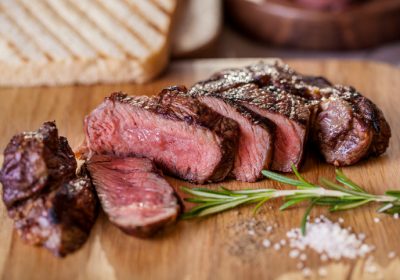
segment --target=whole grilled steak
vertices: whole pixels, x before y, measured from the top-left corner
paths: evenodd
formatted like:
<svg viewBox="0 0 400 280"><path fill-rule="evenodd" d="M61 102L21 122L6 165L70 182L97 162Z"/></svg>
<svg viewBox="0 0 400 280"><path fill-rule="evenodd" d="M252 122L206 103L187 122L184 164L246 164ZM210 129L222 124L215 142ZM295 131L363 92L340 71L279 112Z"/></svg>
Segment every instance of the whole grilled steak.
<svg viewBox="0 0 400 280"><path fill-rule="evenodd" d="M36 132L28 132L15 135L5 149L3 166L0 175L0 179L3 186L3 200L7 208L9 216L14 220L15 227L23 240L30 244L44 246L58 256L63 256L80 248L86 240L95 221L97 214L97 198L89 178L83 175L78 178L75 173L77 165L74 155L65 137L58 137L58 132L54 122L46 122Z"/></svg>
<svg viewBox="0 0 400 280"><path fill-rule="evenodd" d="M273 154L274 125L266 119L257 114L238 103L223 97L217 94L208 94L204 91L191 90L190 95L197 97L197 99L215 111L224 116L234 120L239 124L240 135L238 148L232 173L233 177L238 180L248 182L254 182L262 177L261 171L264 169L269 169L271 165Z"/></svg>
<svg viewBox="0 0 400 280"><path fill-rule="evenodd" d="M141 237L145 237L153 234L159 230L175 221L180 211L180 207L173 189L163 177L161 173L149 159L132 157L116 158L110 156L94 155L88 163L88 168L92 178L102 205L111 222L127 233L133 235Z"/></svg>
<svg viewBox="0 0 400 280"><path fill-rule="evenodd" d="M388 146L391 135L390 128L381 111L374 103L359 93L354 88L337 85L332 85L329 81L322 77L307 76L299 74L285 64L279 63L272 64L258 63L247 67L223 70L212 75L210 79L199 83L194 86L197 90L219 93L229 90L233 93L236 88L249 84L253 84L268 91L283 91L291 95L303 98L311 112L311 118L310 128L312 139L318 146L321 153L327 162L339 166L351 165L368 156L377 156L385 152Z"/></svg>
<svg viewBox="0 0 400 280"><path fill-rule="evenodd" d="M209 108L194 98L180 95L187 89L175 87L164 90L161 97L131 97L121 93L114 93L90 114L85 119L86 147L90 154L104 154L115 155L120 157L129 155L144 156L154 160L157 165L167 172L195 183L202 183L223 180L232 168L237 149L239 134L237 122L222 116Z"/></svg>

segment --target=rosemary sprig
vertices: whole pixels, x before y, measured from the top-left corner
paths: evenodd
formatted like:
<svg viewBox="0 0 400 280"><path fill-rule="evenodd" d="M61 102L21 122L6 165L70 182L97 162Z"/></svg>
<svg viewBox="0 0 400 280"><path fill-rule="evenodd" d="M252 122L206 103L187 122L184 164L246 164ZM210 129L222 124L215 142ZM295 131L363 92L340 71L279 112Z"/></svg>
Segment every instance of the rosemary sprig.
<svg viewBox="0 0 400 280"><path fill-rule="evenodd" d="M212 190L205 188L191 188L182 187L183 191L191 195L186 201L198 204L182 216L186 219L205 216L214 214L246 204L255 204L254 213L256 213L263 204L272 199L277 198L283 198L285 201L279 210L285 210L293 206L303 202L308 202L309 206L302 220L302 233L306 234L306 221L314 205L328 206L331 211L338 211L347 210L359 207L366 204L374 202L379 204L378 212L391 214L400 213L400 190L391 190L387 191L382 195L377 195L369 193L361 187L345 176L341 170L336 170L336 179L337 183L322 178L319 185L311 183L301 176L296 168L292 166L293 171L297 178L296 180L264 169L261 173L266 177L275 181L288 185L295 186L296 189L285 190L267 189L258 189L230 190L221 186L218 190Z"/></svg>

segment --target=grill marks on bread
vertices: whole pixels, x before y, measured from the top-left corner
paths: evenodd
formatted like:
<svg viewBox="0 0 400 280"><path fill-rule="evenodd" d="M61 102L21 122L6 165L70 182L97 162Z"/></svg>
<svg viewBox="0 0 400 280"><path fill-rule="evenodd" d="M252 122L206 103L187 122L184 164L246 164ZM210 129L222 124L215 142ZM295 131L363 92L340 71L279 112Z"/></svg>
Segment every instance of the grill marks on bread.
<svg viewBox="0 0 400 280"><path fill-rule="evenodd" d="M0 53L8 55L0 55L0 65L9 70L1 75L0 86L22 86L55 85L76 83L87 84L102 82L125 82L129 81L144 82L158 74L168 62L168 35L171 28L171 23L177 0L160 1L168 8L164 9L162 4L152 1L130 0L100 1L88 0L79 1L57 0L5 0L0 2Z"/></svg>

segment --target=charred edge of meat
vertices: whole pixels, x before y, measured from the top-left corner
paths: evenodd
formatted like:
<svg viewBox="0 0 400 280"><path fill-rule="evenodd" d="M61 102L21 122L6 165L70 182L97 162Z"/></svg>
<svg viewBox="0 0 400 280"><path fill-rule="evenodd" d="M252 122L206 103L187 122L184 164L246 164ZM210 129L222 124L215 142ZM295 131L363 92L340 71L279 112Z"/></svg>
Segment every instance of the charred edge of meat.
<svg viewBox="0 0 400 280"><path fill-rule="evenodd" d="M270 88L260 88L256 85L252 84L248 84L220 93L223 97L231 100L235 102L245 102L265 110L280 114L304 126L308 126L311 113L309 104L307 104L303 98L289 94L283 91L275 91Z"/></svg>
<svg viewBox="0 0 400 280"><path fill-rule="evenodd" d="M391 135L390 128L382 113L378 107L367 98L358 93L354 88L345 86L333 86L335 87L327 88L320 91L327 97L321 103L321 105L325 104L327 101L345 104L348 108L347 118L342 117L338 122L341 124L340 137L335 137L335 141L331 143L329 135L321 136L317 138L321 147L329 147L321 150L326 157L328 151L328 162L332 163L338 166L342 166L354 164L360 160L369 156L377 156L385 152L388 146ZM346 119L351 119L351 123L346 126ZM320 114L326 114L320 105ZM346 146L346 153L343 154L343 146ZM320 130L321 126L316 123L316 127ZM333 108L333 110L341 110ZM332 156L335 152L336 156ZM352 144L352 149L349 148Z"/></svg>
<svg viewBox="0 0 400 280"><path fill-rule="evenodd" d="M63 256L80 248L85 243L96 220L99 210L99 206L98 199L90 178L88 177L81 177L65 183L56 194L54 200L54 206L51 217L52 217L52 222L61 226L62 228L62 247L58 250L52 252L58 255Z"/></svg>
<svg viewBox="0 0 400 280"><path fill-rule="evenodd" d="M43 246L50 250L54 255L62 257L79 249L86 241L97 216L98 210L98 204L96 194L89 178L83 177L71 180L61 184L57 187L59 188L35 198L31 198L9 210L9 215L14 221L15 227L23 240L32 245Z"/></svg>
<svg viewBox="0 0 400 280"><path fill-rule="evenodd" d="M59 137L55 122L45 122L36 132L25 132L14 136L5 149L3 166L0 175L0 180L3 185L3 200L8 209L25 200L39 195L43 192L49 192L63 181L74 178L77 165L74 155L65 137Z"/></svg>

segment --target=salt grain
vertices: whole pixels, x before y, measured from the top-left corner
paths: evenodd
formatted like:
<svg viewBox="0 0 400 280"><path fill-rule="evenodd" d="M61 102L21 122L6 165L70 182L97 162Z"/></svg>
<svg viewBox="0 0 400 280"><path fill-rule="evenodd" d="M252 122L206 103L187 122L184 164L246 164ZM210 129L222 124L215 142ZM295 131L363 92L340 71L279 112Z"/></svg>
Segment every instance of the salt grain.
<svg viewBox="0 0 400 280"><path fill-rule="evenodd" d="M373 274L377 273L378 269L378 268L375 262L374 263L374 259L371 255L366 261L364 267L364 271L368 273Z"/></svg>
<svg viewBox="0 0 400 280"><path fill-rule="evenodd" d="M303 275L306 277L310 277L311 275L311 270L310 269L306 267L306 268L303 269Z"/></svg>
<svg viewBox="0 0 400 280"><path fill-rule="evenodd" d="M322 254L320 257L320 260L324 262L326 262L328 260L328 256L326 254Z"/></svg>
<svg viewBox="0 0 400 280"><path fill-rule="evenodd" d="M400 214L396 213L393 215L394 219L399 219L399 215Z"/></svg>
<svg viewBox="0 0 400 280"><path fill-rule="evenodd" d="M306 261L307 259L307 255L303 253L304 254L301 254L299 258L300 258L301 261Z"/></svg>
<svg viewBox="0 0 400 280"><path fill-rule="evenodd" d="M300 252L297 250L291 250L289 254L290 258L297 258L299 256Z"/></svg>
<svg viewBox="0 0 400 280"><path fill-rule="evenodd" d="M297 262L296 268L299 269L299 270L304 268L304 263L303 262L299 262L298 264Z"/></svg>
<svg viewBox="0 0 400 280"><path fill-rule="evenodd" d="M279 243L275 243L277 244L274 244L273 248L277 251L281 249L281 245Z"/></svg>
<svg viewBox="0 0 400 280"><path fill-rule="evenodd" d="M253 230L248 230L248 234L254 236L255 235L255 231Z"/></svg>
<svg viewBox="0 0 400 280"><path fill-rule="evenodd" d="M339 218L338 221L340 224L344 223L344 219L343 218Z"/></svg>
<svg viewBox="0 0 400 280"><path fill-rule="evenodd" d="M266 248L269 248L271 245L271 241L267 239L265 239L262 241L262 245Z"/></svg>
<svg viewBox="0 0 400 280"><path fill-rule="evenodd" d="M318 275L322 277L328 276L326 275L328 274L326 268L322 267L318 269Z"/></svg>
<svg viewBox="0 0 400 280"><path fill-rule="evenodd" d="M388 253L388 258L391 259L392 259L396 257L396 253L393 251L392 251Z"/></svg>
<svg viewBox="0 0 400 280"><path fill-rule="evenodd" d="M379 223L380 221L381 220L377 217L375 217L374 220L375 223Z"/></svg>

